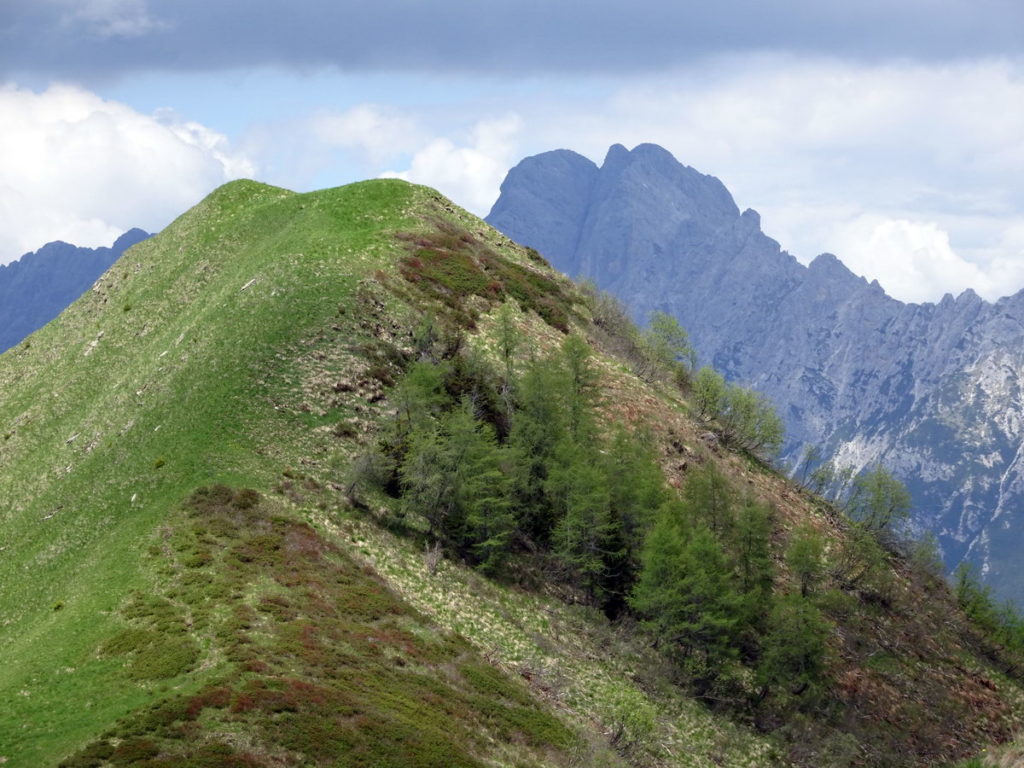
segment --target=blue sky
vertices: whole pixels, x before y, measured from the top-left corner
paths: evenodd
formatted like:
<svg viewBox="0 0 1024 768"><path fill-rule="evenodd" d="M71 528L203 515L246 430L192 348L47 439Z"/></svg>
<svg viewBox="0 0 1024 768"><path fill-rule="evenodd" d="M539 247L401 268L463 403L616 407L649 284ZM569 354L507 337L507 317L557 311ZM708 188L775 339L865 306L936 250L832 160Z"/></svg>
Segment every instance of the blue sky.
<svg viewBox="0 0 1024 768"><path fill-rule="evenodd" d="M765 231L804 262L827 250L901 299L930 300L971 287L991 300L1024 286L1024 4L1007 0L867 0L851 5L807 0L622 3L542 0L379 0L373 3L302 0L5 0L0 6L0 264L57 237L88 246L109 242L127 227L160 228L219 184L242 175L304 191L384 174L431 184L478 214L486 213L508 168L526 155L565 146L600 161L610 143L659 142L685 163L723 179L741 206L760 210Z"/></svg>

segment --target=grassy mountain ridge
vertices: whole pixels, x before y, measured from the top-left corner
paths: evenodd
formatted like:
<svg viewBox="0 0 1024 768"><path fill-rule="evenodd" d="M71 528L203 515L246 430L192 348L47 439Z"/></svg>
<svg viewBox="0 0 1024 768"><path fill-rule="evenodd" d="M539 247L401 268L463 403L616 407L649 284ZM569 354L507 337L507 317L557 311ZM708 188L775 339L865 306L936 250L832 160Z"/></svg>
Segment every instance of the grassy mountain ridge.
<svg viewBox="0 0 1024 768"><path fill-rule="evenodd" d="M52 765L77 752L75 765L134 764L168 765L409 764L399 740L366 736L419 730L430 743L422 764L531 764L770 765L787 750L756 730L750 718L715 711L691 699L644 637L587 609L565 605L558 589L533 592L486 580L454 561L428 567L416 541L396 536L373 523L376 513L348 509L342 490L346 465L374 439L394 408L392 387L413 355L415 330L428 311L463 329L460 344L494 357L497 309L514 298L519 328L537 350L556 349L570 328L584 331L598 350L612 348L592 324L586 299L538 258L425 188L388 179L302 195L248 181L221 188L154 238L134 248L64 315L0 359L0 643L6 663L0 671L0 754L11 765ZM862 761L871 738L901 747L892 764L928 764L1007 736L1021 709L1019 689L970 644L971 632L941 587L916 578L905 563L894 562L888 595L832 594L831 678L838 715L826 729L834 760ZM755 462L703 442L704 432L673 388L644 384L610 353L598 356L606 418L653 424L669 485L684 486L691 467L711 463L779 511L773 536L781 589L791 580L780 554L796 528L810 523L840 550L848 527L817 502ZM310 731L316 719L347 712L351 738ZM285 740L282 723L303 723L308 739ZM794 718L790 744L813 725ZM345 694L360 679L363 696ZM796 762L825 758L790 753Z"/></svg>
<svg viewBox="0 0 1024 768"><path fill-rule="evenodd" d="M4 557L2 568L5 657L28 662L5 666L5 690L28 691L11 713L12 736L36 726L46 732L50 727L34 708L58 707L68 698L57 689L49 703L42 697L64 668L72 669L102 708L120 700L108 663L79 665L103 634L105 620L132 584L145 578L133 551L172 505L209 480L268 480L280 468L256 455L250 429L277 432L274 412L251 372L273 370L277 354L318 312L332 314L355 287L357 265L331 258L322 242L303 243L312 256L300 263L296 252L277 248L290 226L302 231L295 210L319 221L309 230L338 233L329 247L372 254L377 223L356 214L357 221L338 221L348 209L344 204L320 207L323 197L292 204L292 193L241 181L221 189L169 227L165 235L134 250L64 315L0 360L4 429L2 494L9 504L3 515ZM392 188L349 189L345 195L381 198L368 206L401 220L401 205L409 200L410 189L397 184ZM267 238L262 252L243 246L255 234Z"/></svg>

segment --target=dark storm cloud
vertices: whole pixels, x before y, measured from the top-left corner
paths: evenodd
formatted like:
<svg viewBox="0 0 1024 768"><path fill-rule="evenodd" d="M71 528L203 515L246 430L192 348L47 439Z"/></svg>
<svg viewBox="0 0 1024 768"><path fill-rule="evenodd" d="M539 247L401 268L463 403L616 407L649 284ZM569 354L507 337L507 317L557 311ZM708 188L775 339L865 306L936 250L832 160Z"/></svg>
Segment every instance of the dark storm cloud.
<svg viewBox="0 0 1024 768"><path fill-rule="evenodd" d="M34 75L88 80L143 69L200 70L267 65L314 67L333 65L349 70L406 70L489 73L632 72L665 67L710 54L762 50L871 59L899 57L932 60L989 55L1018 55L1024 52L1024 4L1016 0L864 0L836 4L819 0L736 0L729 2L680 2L644 0L630 4L605 0L363 0L359 3L329 0L0 0L0 76Z"/></svg>

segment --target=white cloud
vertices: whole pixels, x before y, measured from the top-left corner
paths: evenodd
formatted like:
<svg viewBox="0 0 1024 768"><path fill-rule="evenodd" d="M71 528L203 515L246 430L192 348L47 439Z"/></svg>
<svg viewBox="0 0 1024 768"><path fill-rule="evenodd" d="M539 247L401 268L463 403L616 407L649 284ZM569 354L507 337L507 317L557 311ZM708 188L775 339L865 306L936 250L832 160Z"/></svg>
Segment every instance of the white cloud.
<svg viewBox="0 0 1024 768"><path fill-rule="evenodd" d="M833 233L844 262L853 272L878 280L882 286L899 286L899 299L915 302L929 301L946 293L958 294L966 286L973 286L977 289L989 289L988 279L979 267L958 256L951 247L948 233L942 230L933 222L917 222L904 219L890 219L871 214L858 217Z"/></svg>
<svg viewBox="0 0 1024 768"><path fill-rule="evenodd" d="M299 189L336 184L385 173L433 186L476 213L486 213L508 168L526 155L564 146L600 161L611 143L659 142L683 162L723 180L741 206L760 210L765 231L806 264L822 251L832 251L899 299L930 300L971 287L990 300L1024 287L1024 141L1024 61L979 60L937 65L901 62L871 65L828 59L749 55L698 62L684 70L659 76L511 81L500 88L474 78L383 79L372 88L342 78L335 88L307 88L307 114L248 128L245 148L272 182ZM406 106L364 103L330 111L322 107L327 93L352 92L388 94ZM232 152L210 146L210 151L230 158Z"/></svg>
<svg viewBox="0 0 1024 768"><path fill-rule="evenodd" d="M385 162L399 154L423 143L425 137L414 119L395 110L372 104L361 104L341 113L321 113L310 120L309 127L314 138L324 146L359 150L365 153L371 163Z"/></svg>
<svg viewBox="0 0 1024 768"><path fill-rule="evenodd" d="M3 264L55 238L86 246L109 245L113 238L132 226L158 230L222 182L255 173L247 158L232 152L224 137L197 123L183 122L167 112L156 116L143 115L120 103L105 100L78 87L54 86L39 94L9 86L0 88L0 260Z"/></svg>
<svg viewBox="0 0 1024 768"><path fill-rule="evenodd" d="M501 118L481 121L472 128L467 145L460 146L448 138L436 138L415 152L408 169L401 172L387 172L381 175L400 178L434 187L462 206L479 215L485 215L497 197L498 188L509 168L519 159L515 155L518 135L524 125L518 115L510 114Z"/></svg>
<svg viewBox="0 0 1024 768"><path fill-rule="evenodd" d="M154 116L161 126L166 128L185 145L197 148L222 167L225 178L230 179L253 176L255 172L254 164L248 157L233 150L227 137L197 122L183 120L171 110L158 110Z"/></svg>

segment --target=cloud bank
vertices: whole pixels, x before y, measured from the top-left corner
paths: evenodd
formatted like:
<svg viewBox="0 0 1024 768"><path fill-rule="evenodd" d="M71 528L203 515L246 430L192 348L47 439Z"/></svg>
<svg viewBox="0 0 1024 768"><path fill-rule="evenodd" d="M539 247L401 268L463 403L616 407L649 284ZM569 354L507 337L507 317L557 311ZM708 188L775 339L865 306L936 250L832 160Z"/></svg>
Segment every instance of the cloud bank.
<svg viewBox="0 0 1024 768"><path fill-rule="evenodd" d="M51 240L61 239L83 246L109 245L115 237L134 225L151 230L161 228L219 184L233 178L253 175L255 168L248 159L231 151L224 137L195 122L182 121L170 112L148 116L75 87L55 85L41 94L9 86L0 88L0 263L6 263Z"/></svg>
<svg viewBox="0 0 1024 768"><path fill-rule="evenodd" d="M915 0L862 0L856 3L827 3L804 0L725 0L718 2L639 0L627 6L611 0L553 3L548 0L378 0L372 4L353 0L216 0L173 0L5 0L0 11L0 76L31 73L60 78L98 78L151 69L204 70L271 65L301 68L331 66L350 71L411 71L493 73L517 76L526 73L631 73L661 70L713 55L743 51L787 51L801 55L830 55L869 60L897 57L934 61L982 55L1020 55L1024 50L1024 5L1014 0L945 0L940 4Z"/></svg>

